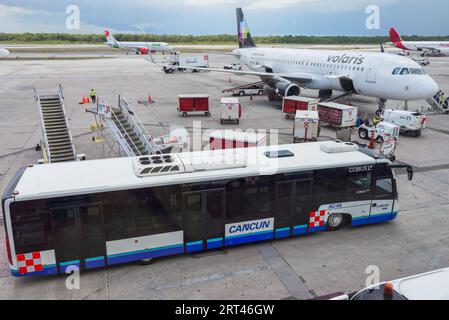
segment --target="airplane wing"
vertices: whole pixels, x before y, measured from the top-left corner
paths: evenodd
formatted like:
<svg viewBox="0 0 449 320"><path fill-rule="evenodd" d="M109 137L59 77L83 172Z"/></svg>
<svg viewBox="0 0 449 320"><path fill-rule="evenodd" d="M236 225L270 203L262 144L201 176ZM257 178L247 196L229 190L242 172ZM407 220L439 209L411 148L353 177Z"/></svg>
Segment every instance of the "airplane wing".
<svg viewBox="0 0 449 320"><path fill-rule="evenodd" d="M263 79L273 79L278 78L276 79L282 78L294 82L301 84L307 84L313 80L313 75L306 73L272 73L259 71L243 70L242 71L236 70L231 70L212 68L197 67L185 66L177 66L175 67L192 70L211 72L225 73L239 75L248 75L257 76ZM169 68L174 66L162 64L155 62L153 56L151 56L151 62L162 67L167 67Z"/></svg>

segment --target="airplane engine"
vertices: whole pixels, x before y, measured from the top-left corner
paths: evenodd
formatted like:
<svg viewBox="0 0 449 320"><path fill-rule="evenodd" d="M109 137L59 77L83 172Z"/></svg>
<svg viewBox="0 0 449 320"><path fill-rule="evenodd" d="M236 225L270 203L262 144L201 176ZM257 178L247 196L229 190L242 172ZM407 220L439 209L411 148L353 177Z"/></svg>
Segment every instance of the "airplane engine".
<svg viewBox="0 0 449 320"><path fill-rule="evenodd" d="M301 90L299 86L295 84L279 82L280 83L276 83L276 93L280 95L285 97L292 96L299 96L301 92Z"/></svg>
<svg viewBox="0 0 449 320"><path fill-rule="evenodd" d="M264 94L268 96L271 101L272 101L277 98L292 96L299 96L301 92L301 90L299 86L295 84L284 82L279 82L274 85L275 86L265 85L264 88Z"/></svg>
<svg viewBox="0 0 449 320"><path fill-rule="evenodd" d="M139 53L144 54L148 54L149 53L149 49L147 48L140 48L139 51Z"/></svg>

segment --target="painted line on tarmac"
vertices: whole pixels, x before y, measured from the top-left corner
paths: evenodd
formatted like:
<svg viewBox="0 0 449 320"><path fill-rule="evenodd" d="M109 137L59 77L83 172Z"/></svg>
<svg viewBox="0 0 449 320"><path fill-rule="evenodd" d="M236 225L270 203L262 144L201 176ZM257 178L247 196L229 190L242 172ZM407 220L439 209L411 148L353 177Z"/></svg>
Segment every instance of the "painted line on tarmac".
<svg viewBox="0 0 449 320"><path fill-rule="evenodd" d="M258 250L268 265L273 271L288 291L291 296L300 299L308 299L313 298L313 296L302 280L300 276L298 276L290 266L274 247L273 247L271 243L267 243L262 245L258 247Z"/></svg>

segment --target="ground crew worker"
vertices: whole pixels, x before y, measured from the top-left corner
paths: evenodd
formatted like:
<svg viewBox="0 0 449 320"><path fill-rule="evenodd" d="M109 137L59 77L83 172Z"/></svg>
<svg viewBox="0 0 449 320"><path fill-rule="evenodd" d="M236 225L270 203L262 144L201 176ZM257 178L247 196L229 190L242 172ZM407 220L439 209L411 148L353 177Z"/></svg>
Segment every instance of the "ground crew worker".
<svg viewBox="0 0 449 320"><path fill-rule="evenodd" d="M442 93L440 97L440 105L447 108L447 107L446 103L447 99L444 93Z"/></svg>
<svg viewBox="0 0 449 320"><path fill-rule="evenodd" d="M368 114L365 113L363 120L365 125L368 126L370 126L370 122L368 118Z"/></svg>
<svg viewBox="0 0 449 320"><path fill-rule="evenodd" d="M373 125L376 126L381 122L381 120L379 112L376 112L376 113L373 118Z"/></svg>
<svg viewBox="0 0 449 320"><path fill-rule="evenodd" d="M95 90L93 88L90 93L90 98L91 96L92 103L96 103L96 97L97 95Z"/></svg>

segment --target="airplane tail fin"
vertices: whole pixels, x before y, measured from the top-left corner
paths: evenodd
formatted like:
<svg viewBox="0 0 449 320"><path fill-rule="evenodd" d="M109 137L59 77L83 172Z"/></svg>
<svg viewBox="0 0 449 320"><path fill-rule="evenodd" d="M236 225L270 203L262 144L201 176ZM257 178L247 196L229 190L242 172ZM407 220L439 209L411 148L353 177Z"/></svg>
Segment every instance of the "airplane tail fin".
<svg viewBox="0 0 449 320"><path fill-rule="evenodd" d="M403 41L401 37L397 31L393 28L391 28L389 34L390 32L390 41L393 43L401 42Z"/></svg>
<svg viewBox="0 0 449 320"><path fill-rule="evenodd" d="M117 42L115 38L114 38L110 32L111 31L106 30L105 32L105 36L107 40L108 43L112 43L113 44Z"/></svg>
<svg viewBox="0 0 449 320"><path fill-rule="evenodd" d="M251 36L250 31L245 19L243 12L241 8L236 8L237 23L239 42L239 47L241 48L245 48L256 47L256 46Z"/></svg>

